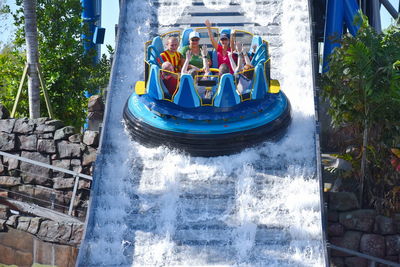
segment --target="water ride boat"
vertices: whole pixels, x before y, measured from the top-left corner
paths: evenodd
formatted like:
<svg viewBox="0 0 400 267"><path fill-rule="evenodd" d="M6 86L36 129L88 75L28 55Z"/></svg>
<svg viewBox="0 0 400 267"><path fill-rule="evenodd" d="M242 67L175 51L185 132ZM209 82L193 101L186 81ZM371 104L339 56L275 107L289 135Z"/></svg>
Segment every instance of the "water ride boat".
<svg viewBox="0 0 400 267"><path fill-rule="evenodd" d="M123 114L128 131L132 138L143 145L152 147L164 145L173 148L184 151L194 156L203 156L207 157L232 154L267 140L279 140L284 134L291 120L291 109L289 100L281 90L279 82L270 78L271 60L269 54L268 43L259 36L242 30L238 30L211 28L217 39L220 34L226 34L232 37L235 42L241 42L244 46L251 59L252 70L252 76L250 88L239 93L238 88L238 75L233 75L229 73L218 75L218 60L216 51L210 51L209 56L212 60L212 68L213 74L204 75L176 74L178 80L175 91L171 94L162 78L164 74L169 75L168 71L161 68L163 60L160 56L164 49L167 38L175 35L180 41L180 47L188 46L191 31L199 34L201 42L211 47L206 28L189 28L182 31L173 31L156 37L145 43L145 80L136 82L134 91L128 99Z"/></svg>

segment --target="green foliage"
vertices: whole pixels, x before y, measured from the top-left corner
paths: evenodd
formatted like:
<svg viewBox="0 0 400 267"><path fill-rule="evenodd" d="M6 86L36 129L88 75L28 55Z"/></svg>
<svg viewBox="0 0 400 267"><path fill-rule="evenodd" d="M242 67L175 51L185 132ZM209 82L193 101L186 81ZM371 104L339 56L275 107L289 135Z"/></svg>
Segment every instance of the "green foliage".
<svg viewBox="0 0 400 267"><path fill-rule="evenodd" d="M364 16L362 24L356 37L344 36L341 42L341 47L335 49L330 58L329 71L323 76L323 89L322 96L330 102L331 106L329 112L336 127L352 127L358 134L353 141L354 145L362 147L362 133L366 128L368 135L367 152L369 162L368 174L371 178L367 183L370 202L378 209L387 210L397 206L384 200L394 187L399 176L394 171L390 163L390 148L400 146L400 114L399 110L400 100L400 28L394 24L384 34L377 34L374 29L369 26ZM352 159L359 163L361 157L356 155Z"/></svg>
<svg viewBox="0 0 400 267"><path fill-rule="evenodd" d="M63 120L67 124L72 125L79 129L83 125L86 115L87 100L84 95L85 90L93 93L107 86L111 64L110 60L104 54L99 64L93 65L94 51L85 55L83 49L83 45L81 41L81 33L87 30L81 20L81 14L82 8L79 0L37 0L37 18L39 49L39 59L45 84L49 92L50 101L54 111L56 118ZM24 30L24 19L22 5L22 0L17 0L16 3L18 7L15 13L13 13L14 23L17 29L14 41L14 45L19 49L23 49L25 45ZM14 88L15 82L8 84L7 92L14 93L0 98L2 102L15 96L18 86ZM47 111L44 102L41 105L41 116L47 116ZM27 104L19 105L18 110L28 110ZM22 70L17 80L22 76ZM0 68L5 68L1 64Z"/></svg>
<svg viewBox="0 0 400 267"><path fill-rule="evenodd" d="M6 46L0 53L0 101L10 112L13 106L15 97L17 92L22 75L25 64L25 56L20 52L13 46ZM24 90L21 97L21 101L20 105L27 107L28 103L27 98L27 90ZM28 109L18 109L16 116L28 117Z"/></svg>

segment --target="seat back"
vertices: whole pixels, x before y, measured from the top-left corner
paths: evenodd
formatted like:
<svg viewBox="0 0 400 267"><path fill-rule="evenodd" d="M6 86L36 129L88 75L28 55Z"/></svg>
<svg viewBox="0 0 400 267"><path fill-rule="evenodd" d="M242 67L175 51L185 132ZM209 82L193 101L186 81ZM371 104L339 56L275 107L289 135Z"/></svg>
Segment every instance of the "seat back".
<svg viewBox="0 0 400 267"><path fill-rule="evenodd" d="M149 81L148 79L146 91L147 89L147 94L153 98L154 99L160 100L164 98L164 94L169 94L168 90L162 85L162 81L160 81L160 69L156 64L152 64L150 70Z"/></svg>
<svg viewBox="0 0 400 267"><path fill-rule="evenodd" d="M160 55L164 50L162 39L158 36L155 36L153 40L151 45L148 46L147 51L147 61L152 64L157 64L158 66L162 66L161 65L164 61Z"/></svg>
<svg viewBox="0 0 400 267"><path fill-rule="evenodd" d="M193 77L189 74L182 74L180 80L179 88L175 95L173 99L173 102L178 105L183 107L190 108L199 107L201 104L200 98L197 92L194 87Z"/></svg>
<svg viewBox="0 0 400 267"><path fill-rule="evenodd" d="M188 46L189 44L189 34L194 30L190 28L188 28L184 30L183 31L181 34L181 39L179 47L178 51L179 50L181 50L184 46Z"/></svg>
<svg viewBox="0 0 400 267"><path fill-rule="evenodd" d="M263 44L259 45L256 51L254 56L251 61L251 64L254 66L258 65L260 62L264 61L264 62L268 59L268 55L267 46L265 43L261 43Z"/></svg>
<svg viewBox="0 0 400 267"><path fill-rule="evenodd" d="M221 77L218 89L215 95L214 100L214 106L219 107L231 107L236 105L240 103L240 96L237 91L236 88L232 74L223 74Z"/></svg>
<svg viewBox="0 0 400 267"><path fill-rule="evenodd" d="M258 99L263 99L266 95L268 91L268 84L265 76L264 65L264 61L258 64L255 68L255 75L253 79L254 84L253 88L251 92L251 99L255 100Z"/></svg>

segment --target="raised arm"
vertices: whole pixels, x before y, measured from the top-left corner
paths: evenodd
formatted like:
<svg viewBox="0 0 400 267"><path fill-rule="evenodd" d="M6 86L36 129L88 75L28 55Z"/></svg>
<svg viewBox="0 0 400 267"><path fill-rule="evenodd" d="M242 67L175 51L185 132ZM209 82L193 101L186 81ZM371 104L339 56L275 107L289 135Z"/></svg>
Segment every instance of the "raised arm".
<svg viewBox="0 0 400 267"><path fill-rule="evenodd" d="M245 64L250 65L252 65L250 60L248 56L248 52L247 54L246 52L243 48L243 53L242 51L245 60Z"/></svg>
<svg viewBox="0 0 400 267"><path fill-rule="evenodd" d="M183 65L181 70L181 74L185 74L188 73L189 62L190 62L192 55L190 50L187 50L186 52L186 56L185 61Z"/></svg>
<svg viewBox="0 0 400 267"><path fill-rule="evenodd" d="M209 73L210 71L208 59L207 45L203 44L201 50L202 59L203 63L203 67L205 74Z"/></svg>
<svg viewBox="0 0 400 267"><path fill-rule="evenodd" d="M236 45L236 50L238 53L238 67L237 65L238 72L243 66L243 47L242 43L238 42Z"/></svg>
<svg viewBox="0 0 400 267"><path fill-rule="evenodd" d="M206 25L209 37L210 40L215 50L216 48L216 51L218 47L218 43L215 39L212 33L211 28L211 23L208 19L205 21L205 25Z"/></svg>
<svg viewBox="0 0 400 267"><path fill-rule="evenodd" d="M233 57L233 53L230 51L226 52L228 53L228 55L232 69L233 69L235 74L236 73L239 71L239 65L235 65L237 64L235 63Z"/></svg>

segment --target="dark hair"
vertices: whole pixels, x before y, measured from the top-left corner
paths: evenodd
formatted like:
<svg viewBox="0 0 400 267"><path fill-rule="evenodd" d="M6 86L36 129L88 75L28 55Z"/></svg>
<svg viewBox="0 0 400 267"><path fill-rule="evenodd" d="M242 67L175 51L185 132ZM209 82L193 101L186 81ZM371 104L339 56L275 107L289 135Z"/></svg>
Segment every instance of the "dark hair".
<svg viewBox="0 0 400 267"><path fill-rule="evenodd" d="M226 73L230 73L230 70L228 65L224 63L220 65L219 68L219 75L222 75Z"/></svg>

